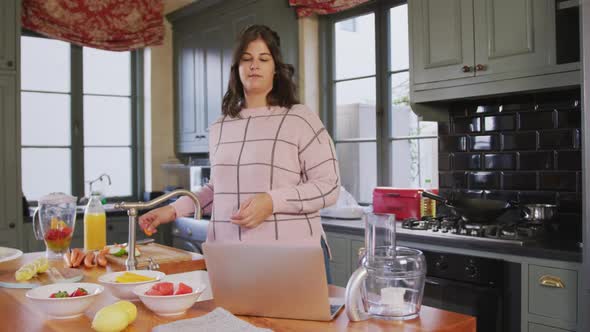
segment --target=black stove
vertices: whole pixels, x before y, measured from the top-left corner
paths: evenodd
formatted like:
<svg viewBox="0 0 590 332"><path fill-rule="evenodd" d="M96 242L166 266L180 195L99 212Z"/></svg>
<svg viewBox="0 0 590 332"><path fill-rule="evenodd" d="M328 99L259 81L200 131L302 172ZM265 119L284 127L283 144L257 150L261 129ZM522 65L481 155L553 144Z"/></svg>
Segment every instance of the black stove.
<svg viewBox="0 0 590 332"><path fill-rule="evenodd" d="M422 232L426 235L441 237L448 237L466 240L476 240L498 242L511 243L519 245L523 245L527 243L535 242L544 237L545 233L545 226L542 224L519 221L508 223L497 223L481 224L469 223L456 216L439 216L437 217L424 217L420 219L412 218L403 220L401 224L402 230Z"/></svg>

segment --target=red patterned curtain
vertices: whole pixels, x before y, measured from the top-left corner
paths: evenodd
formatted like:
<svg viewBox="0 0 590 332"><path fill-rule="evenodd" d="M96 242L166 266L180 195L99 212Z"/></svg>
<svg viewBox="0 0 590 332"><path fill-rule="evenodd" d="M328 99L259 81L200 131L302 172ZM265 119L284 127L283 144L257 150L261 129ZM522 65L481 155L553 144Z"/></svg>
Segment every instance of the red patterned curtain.
<svg viewBox="0 0 590 332"><path fill-rule="evenodd" d="M345 10L366 2L370 0L289 0L290 6L295 7L298 17L302 17L309 16L313 14L317 14L321 15L330 14Z"/></svg>
<svg viewBox="0 0 590 332"><path fill-rule="evenodd" d="M22 0L22 24L25 28L49 37L84 46L113 51L127 51L148 46L161 44L164 36L163 7L162 0Z"/></svg>

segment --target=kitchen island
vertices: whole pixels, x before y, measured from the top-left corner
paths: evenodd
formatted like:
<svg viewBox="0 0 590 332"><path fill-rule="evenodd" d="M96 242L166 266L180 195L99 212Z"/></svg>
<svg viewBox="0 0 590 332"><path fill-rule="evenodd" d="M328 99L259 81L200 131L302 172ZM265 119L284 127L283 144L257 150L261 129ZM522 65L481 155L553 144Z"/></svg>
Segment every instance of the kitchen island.
<svg viewBox="0 0 590 332"><path fill-rule="evenodd" d="M474 317L423 306L419 318L402 322L394 322L371 320L360 322L350 322L344 312L340 313L333 322L322 322L243 316L237 316L254 325L271 329L275 331L380 331L384 330L393 331L475 331L476 321ZM47 320L47 316L25 297L26 289L16 289L0 288L0 319L11 331L91 331L91 321L95 314L100 308L118 301L107 289L85 313L82 317L65 320ZM185 315L172 318L166 318L155 315L140 302L135 302L138 310L138 318L125 331L149 331L155 326L177 320L201 316L217 308L213 299L196 303ZM171 274L205 269L205 265L202 259L191 261L161 264L160 271ZM23 264L42 256L43 252L27 253L20 258L10 262L0 263L0 272L14 271ZM96 282L99 276L108 272L122 270L120 266L109 265L105 268L84 269L84 278L81 282ZM344 289L337 287L331 287L330 292L336 295L343 294ZM61 265L62 261L55 261L50 264Z"/></svg>

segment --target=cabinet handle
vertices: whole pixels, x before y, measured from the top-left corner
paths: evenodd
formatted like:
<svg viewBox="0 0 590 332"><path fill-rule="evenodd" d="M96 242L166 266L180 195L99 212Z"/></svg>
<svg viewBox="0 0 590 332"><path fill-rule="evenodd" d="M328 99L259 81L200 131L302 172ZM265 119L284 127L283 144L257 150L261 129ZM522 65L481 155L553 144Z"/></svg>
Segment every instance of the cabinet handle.
<svg viewBox="0 0 590 332"><path fill-rule="evenodd" d="M475 71L484 71L488 68L485 65L481 64L477 64L475 67Z"/></svg>
<svg viewBox="0 0 590 332"><path fill-rule="evenodd" d="M461 68L462 72L467 73L471 72L472 70L472 66L465 65Z"/></svg>
<svg viewBox="0 0 590 332"><path fill-rule="evenodd" d="M206 138L206 135L196 135L195 138L197 139L201 139Z"/></svg>
<svg viewBox="0 0 590 332"><path fill-rule="evenodd" d="M539 284L542 286L556 288L565 288L565 286L561 279L559 277L548 275L544 275L539 278Z"/></svg>
<svg viewBox="0 0 590 332"><path fill-rule="evenodd" d="M9 223L9 228L14 229L16 225L14 222Z"/></svg>
<svg viewBox="0 0 590 332"><path fill-rule="evenodd" d="M12 60L8 60L6 63L7 67L13 67L14 63Z"/></svg>

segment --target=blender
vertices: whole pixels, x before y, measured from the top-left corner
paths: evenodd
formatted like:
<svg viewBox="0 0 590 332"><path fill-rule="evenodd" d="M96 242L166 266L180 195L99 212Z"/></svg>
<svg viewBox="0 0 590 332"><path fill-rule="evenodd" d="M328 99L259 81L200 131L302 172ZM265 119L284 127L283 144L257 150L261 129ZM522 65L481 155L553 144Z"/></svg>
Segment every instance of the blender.
<svg viewBox="0 0 590 332"><path fill-rule="evenodd" d="M38 205L33 216L33 228L34 234L37 240L44 240L46 247L46 257L49 259L61 259L64 253L68 252L73 235L75 225L76 213L76 197L61 193L52 193L39 198Z"/></svg>
<svg viewBox="0 0 590 332"><path fill-rule="evenodd" d="M361 257L359 266L349 279L346 289L345 303L346 311L350 321L359 321L371 318L387 320L403 320L412 319L418 316L422 301L426 271L426 261L421 251L405 247L396 247L395 236L395 216L391 214L382 214L366 213L363 217L365 224L365 248L364 253L358 253Z"/></svg>

